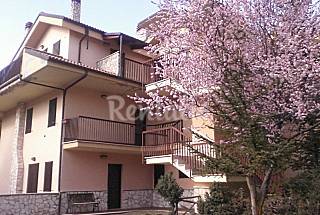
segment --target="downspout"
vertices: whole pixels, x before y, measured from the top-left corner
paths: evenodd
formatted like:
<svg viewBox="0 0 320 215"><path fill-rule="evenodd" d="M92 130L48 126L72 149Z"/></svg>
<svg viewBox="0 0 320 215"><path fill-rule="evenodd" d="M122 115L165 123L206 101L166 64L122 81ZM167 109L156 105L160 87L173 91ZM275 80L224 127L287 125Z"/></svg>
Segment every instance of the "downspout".
<svg viewBox="0 0 320 215"><path fill-rule="evenodd" d="M125 77L124 70L123 59L124 61L123 56L123 36L124 35L120 34L119 41L119 66L120 77L124 77L123 78Z"/></svg>
<svg viewBox="0 0 320 215"><path fill-rule="evenodd" d="M62 113L61 122L60 141L60 148L59 155L60 153L59 161L59 165L58 184L59 201L58 210L58 215L60 215L61 211L61 199L62 201L61 194L61 182L62 164L63 148L63 144L64 136L63 138L64 132L64 124L63 124L65 119L66 95L68 90L84 79L88 76L88 71L84 71L86 72L78 79L73 82L65 88L61 88L44 84L30 81L26 80L23 79L21 73L19 76L19 80L23 82L39 86L45 87L62 91L63 95L62 104Z"/></svg>
<svg viewBox="0 0 320 215"><path fill-rule="evenodd" d="M88 76L88 71L85 71L84 75L83 73L83 76L76 80L68 86L67 87L63 89L62 110L61 124L60 139L60 145L59 166L58 185L59 200L58 211L58 215L62 214L61 213L61 203L62 199L61 192L61 186L62 164L63 150L64 132L65 111L66 103L66 95L68 90L84 79Z"/></svg>
<svg viewBox="0 0 320 215"><path fill-rule="evenodd" d="M78 63L81 63L81 58L82 44L83 40L88 37L89 33L89 29L87 28L85 28L85 33L82 37L79 42L78 59ZM88 48L88 42L89 42L87 39L87 50Z"/></svg>

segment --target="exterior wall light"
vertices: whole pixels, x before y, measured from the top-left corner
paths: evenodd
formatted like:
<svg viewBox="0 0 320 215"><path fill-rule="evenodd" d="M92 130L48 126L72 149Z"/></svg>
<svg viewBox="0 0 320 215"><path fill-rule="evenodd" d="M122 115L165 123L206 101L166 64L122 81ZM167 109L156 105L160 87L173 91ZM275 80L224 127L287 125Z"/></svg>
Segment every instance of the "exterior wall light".
<svg viewBox="0 0 320 215"><path fill-rule="evenodd" d="M107 159L108 157L108 155L102 154L98 157L100 157L100 159Z"/></svg>

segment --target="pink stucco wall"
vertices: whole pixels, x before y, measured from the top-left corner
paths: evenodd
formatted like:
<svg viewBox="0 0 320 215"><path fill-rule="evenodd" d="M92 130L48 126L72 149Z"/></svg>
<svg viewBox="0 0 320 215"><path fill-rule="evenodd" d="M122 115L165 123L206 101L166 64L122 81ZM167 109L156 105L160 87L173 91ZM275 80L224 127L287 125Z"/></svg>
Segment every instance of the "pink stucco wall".
<svg viewBox="0 0 320 215"><path fill-rule="evenodd" d="M141 161L141 156L137 155L107 153L103 153L108 156L106 159L101 159L100 156L102 153L76 151L64 151L62 174L62 191L75 191L98 190L106 190L107 186L108 164L122 164L122 190L152 189L153 183L153 165L143 165Z"/></svg>
<svg viewBox="0 0 320 215"><path fill-rule="evenodd" d="M57 193L58 189L59 161L60 139L60 133L62 124L61 120L62 108L62 97L61 92L54 92L49 94L35 100L31 101L26 104L28 108L33 108L33 117L32 128L31 133L25 134L24 141L24 178L24 192L26 191L27 187L28 170L29 164L39 163L38 188L38 193L43 191L44 178L45 162L53 161L52 184L52 191ZM56 125L48 128L48 121L49 101L54 98L57 98ZM37 159L34 161L31 159L33 158Z"/></svg>

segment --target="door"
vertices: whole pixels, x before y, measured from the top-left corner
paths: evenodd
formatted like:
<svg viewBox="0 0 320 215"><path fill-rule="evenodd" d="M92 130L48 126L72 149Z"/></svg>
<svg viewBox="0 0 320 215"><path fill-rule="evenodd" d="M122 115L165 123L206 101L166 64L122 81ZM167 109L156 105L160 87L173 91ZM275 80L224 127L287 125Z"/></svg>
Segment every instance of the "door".
<svg viewBox="0 0 320 215"><path fill-rule="evenodd" d="M120 164L109 164L108 167L108 208L111 209L120 208L121 206L121 175L122 165Z"/></svg>
<svg viewBox="0 0 320 215"><path fill-rule="evenodd" d="M165 174L165 166L161 164L155 164L154 167L154 186L155 188L157 184L159 179L161 179L159 178Z"/></svg>
<svg viewBox="0 0 320 215"><path fill-rule="evenodd" d="M144 111L137 109L135 113L135 145L141 146L142 144L142 134L146 129L147 111Z"/></svg>
<svg viewBox="0 0 320 215"><path fill-rule="evenodd" d="M28 173L27 191L27 193L37 193L38 183L38 175L39 169L39 165L38 163L36 164L29 164Z"/></svg>

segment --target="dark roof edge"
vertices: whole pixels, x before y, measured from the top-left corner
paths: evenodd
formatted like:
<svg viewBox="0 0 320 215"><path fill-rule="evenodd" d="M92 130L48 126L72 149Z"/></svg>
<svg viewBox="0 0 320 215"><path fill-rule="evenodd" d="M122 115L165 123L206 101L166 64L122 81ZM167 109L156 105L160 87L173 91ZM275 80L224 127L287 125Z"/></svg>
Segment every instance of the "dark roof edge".
<svg viewBox="0 0 320 215"><path fill-rule="evenodd" d="M145 45L146 46L150 45L146 42L135 37L128 35L124 33L118 32L112 32L108 33L106 32L105 31L104 36L121 36L121 35L129 39L135 40L135 41Z"/></svg>

